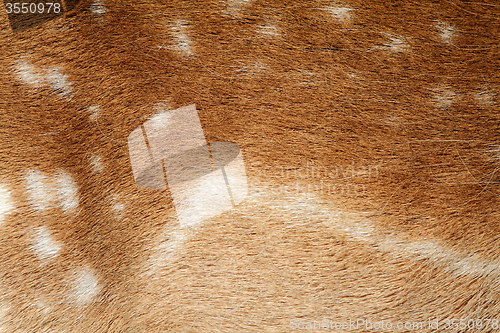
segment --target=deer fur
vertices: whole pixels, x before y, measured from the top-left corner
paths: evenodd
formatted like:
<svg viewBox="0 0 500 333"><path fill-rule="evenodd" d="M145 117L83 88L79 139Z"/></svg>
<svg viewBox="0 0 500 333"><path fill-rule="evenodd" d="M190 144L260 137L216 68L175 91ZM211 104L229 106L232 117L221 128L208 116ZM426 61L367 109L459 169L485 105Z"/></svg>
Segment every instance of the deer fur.
<svg viewBox="0 0 500 333"><path fill-rule="evenodd" d="M293 2L276 0L139 1L83 0L70 13L15 33L4 10L0 17L0 332L127 332L235 332L346 331L335 323L365 320L365 325L348 329L360 332L385 331L369 327L366 323L424 323L392 330L433 332L436 320L442 330L448 320L500 320L499 127L499 62L500 7L492 0L482 2L444 1L372 1L362 0ZM248 185L247 197L232 209L191 226L180 225L170 191L139 188L134 180L127 145L128 134L156 114L195 104L207 142L233 142L241 148ZM480 332L497 331L484 323L469 330Z"/></svg>

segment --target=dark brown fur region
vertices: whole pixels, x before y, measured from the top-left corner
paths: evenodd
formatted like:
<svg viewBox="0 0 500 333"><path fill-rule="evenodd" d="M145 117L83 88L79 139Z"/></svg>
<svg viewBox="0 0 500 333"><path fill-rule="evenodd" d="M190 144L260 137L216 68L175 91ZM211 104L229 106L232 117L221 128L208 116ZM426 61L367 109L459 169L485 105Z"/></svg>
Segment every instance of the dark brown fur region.
<svg viewBox="0 0 500 333"><path fill-rule="evenodd" d="M3 6L0 19L0 332L300 332L345 331L341 325L353 320L361 324L352 331L433 332L456 324L456 331L495 332L500 319L499 128L499 65L500 7L496 1L422 0L397 1L363 0L293 2L277 0L139 1L81 1L71 13L14 33ZM234 142L241 148L248 187L247 197L232 209L191 226L181 227L170 189L144 189L135 184L127 143L128 134L156 114L195 104L206 141Z"/></svg>

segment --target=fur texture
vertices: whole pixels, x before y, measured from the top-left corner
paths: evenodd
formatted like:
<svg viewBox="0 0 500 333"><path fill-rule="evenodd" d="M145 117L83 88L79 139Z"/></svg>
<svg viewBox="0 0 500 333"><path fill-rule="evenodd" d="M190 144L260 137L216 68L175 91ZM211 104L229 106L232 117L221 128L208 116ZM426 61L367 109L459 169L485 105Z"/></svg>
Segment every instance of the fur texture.
<svg viewBox="0 0 500 333"><path fill-rule="evenodd" d="M469 2L454 0L367 1L363 0L294 2L275 0L138 1L84 0L71 13L14 34L4 11L0 16L0 332L36 332L253 332L326 331L313 322L344 322L361 319L373 322L425 322L425 326L401 327L392 331L435 331L427 322L437 320L441 330L449 319L500 320L499 125L500 62L499 57L500 9L495 1ZM180 226L169 190L146 190L135 185L127 148L127 135L162 110L177 109L195 103L206 140L234 142L242 149L249 192L245 200L229 211L192 226ZM470 330L482 332L497 331L485 323ZM384 331L359 325L355 332Z"/></svg>

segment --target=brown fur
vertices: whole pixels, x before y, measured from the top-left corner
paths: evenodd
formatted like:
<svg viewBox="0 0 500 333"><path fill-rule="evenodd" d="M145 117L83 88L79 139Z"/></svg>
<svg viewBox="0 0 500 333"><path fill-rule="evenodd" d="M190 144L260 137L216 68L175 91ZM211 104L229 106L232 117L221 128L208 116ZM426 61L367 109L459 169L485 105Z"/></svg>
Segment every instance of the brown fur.
<svg viewBox="0 0 500 333"><path fill-rule="evenodd" d="M0 288L3 330L9 332L289 332L291 319L343 321L365 317L373 321L418 321L454 319L500 319L499 180L499 62L500 9L494 2L416 1L271 2L256 0L238 8L219 1L106 1L107 14L92 14L89 1L82 1L72 16L62 17L14 34L4 13L0 14L0 135L1 182L11 191L16 208L0 225ZM246 200L234 209L188 230L185 241L168 260L156 247L167 242L177 221L168 190L145 190L135 185L128 157L127 136L154 113L157 102L173 108L196 104L207 141L237 142L243 153L250 191ZM25 170L39 170L49 177L65 169L77 182L80 204L73 214L54 207L39 213L30 206L25 181ZM36 87L20 83L15 63L22 58L41 70L59 67L72 83L72 91L65 95L46 83ZM84 266L96 272L101 289L89 305L74 304L67 298L75 274ZM61 247L57 257L44 263L32 252L33 228L47 227ZM173 50L170 23L184 20L193 51L191 55ZM352 17L338 20L320 7L338 5L353 8ZM456 27L450 43L440 39L438 21ZM89 158L93 153L101 156L104 168L101 174L92 173ZM257 33L267 22L279 27L279 35ZM113 197L126 205L121 215L112 213ZM90 120L88 106L101 105L98 120ZM438 244L439 250L419 251L418 244ZM150 271L147 262L156 264L156 271Z"/></svg>

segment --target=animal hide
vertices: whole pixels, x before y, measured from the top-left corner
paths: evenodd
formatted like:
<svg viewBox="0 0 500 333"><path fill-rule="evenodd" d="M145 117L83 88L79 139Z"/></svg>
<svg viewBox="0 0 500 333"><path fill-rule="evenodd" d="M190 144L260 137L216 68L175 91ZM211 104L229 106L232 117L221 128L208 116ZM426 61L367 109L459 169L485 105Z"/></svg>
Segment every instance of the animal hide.
<svg viewBox="0 0 500 333"><path fill-rule="evenodd" d="M373 332L497 331L500 319L499 128L500 59L499 55L500 7L495 0L468 1L458 0L313 0L309 1L227 0L59 1L61 13L48 13L48 1L3 1L0 20L0 332L15 333L263 332L340 331ZM43 12L29 12L32 4L44 3Z"/></svg>

